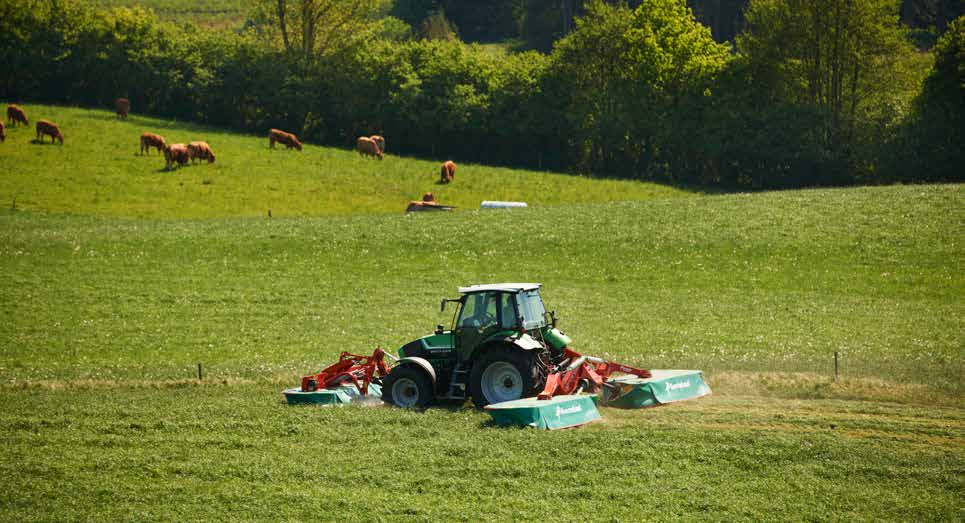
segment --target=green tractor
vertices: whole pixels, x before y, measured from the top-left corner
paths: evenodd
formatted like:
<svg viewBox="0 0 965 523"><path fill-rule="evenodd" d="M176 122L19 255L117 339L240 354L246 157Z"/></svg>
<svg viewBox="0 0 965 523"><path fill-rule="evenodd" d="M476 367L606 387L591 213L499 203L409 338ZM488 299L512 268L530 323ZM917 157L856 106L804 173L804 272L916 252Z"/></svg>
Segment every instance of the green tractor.
<svg viewBox="0 0 965 523"><path fill-rule="evenodd" d="M398 350L399 361L382 381L382 398L387 403L402 407L424 407L438 400L463 401L469 397L477 407L534 396L542 390L551 371L561 359L570 339L556 328L555 314L546 311L539 292L540 283L507 283L468 286L459 288L460 297L456 299L443 299L439 308L444 311L448 302L458 303L451 328L447 330L440 324L432 334L407 343Z"/></svg>
<svg viewBox="0 0 965 523"><path fill-rule="evenodd" d="M436 401L464 401L471 398L476 407L485 408L496 424L553 429L577 426L600 419L596 403L617 408L645 408L701 397L711 393L699 370L647 370L578 353L569 347L571 340L556 328L556 314L546 311L539 292L540 284L531 283L482 284L459 288L460 298L441 300L441 312L450 301L458 304L449 330L440 324L434 333L405 344L398 351L398 358L377 347L370 356L342 352L337 362L302 379L301 387L283 390L288 403L340 404L374 400L406 408L423 408ZM397 361L390 369L385 358Z"/></svg>

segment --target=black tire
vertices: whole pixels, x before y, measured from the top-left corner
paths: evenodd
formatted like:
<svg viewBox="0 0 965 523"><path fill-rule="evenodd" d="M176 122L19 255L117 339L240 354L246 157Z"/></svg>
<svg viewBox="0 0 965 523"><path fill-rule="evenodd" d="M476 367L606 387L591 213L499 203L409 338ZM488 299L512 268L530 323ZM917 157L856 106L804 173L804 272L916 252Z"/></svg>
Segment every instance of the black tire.
<svg viewBox="0 0 965 523"><path fill-rule="evenodd" d="M536 396L542 386L536 358L534 352L504 345L490 348L474 363L470 375L470 392L474 405L478 408L494 403L527 397ZM491 381L495 379L497 383L484 384L484 378Z"/></svg>
<svg viewBox="0 0 965 523"><path fill-rule="evenodd" d="M394 367L387 376L383 378L382 391L382 399L386 403L403 408L426 408L434 399L434 392L431 380L424 370L411 364Z"/></svg>

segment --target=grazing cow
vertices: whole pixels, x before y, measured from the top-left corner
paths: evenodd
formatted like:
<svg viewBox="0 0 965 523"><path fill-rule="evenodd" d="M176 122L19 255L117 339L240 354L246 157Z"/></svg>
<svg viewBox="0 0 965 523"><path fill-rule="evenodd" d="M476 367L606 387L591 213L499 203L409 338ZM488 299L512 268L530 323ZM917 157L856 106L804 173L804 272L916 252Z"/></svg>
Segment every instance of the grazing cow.
<svg viewBox="0 0 965 523"><path fill-rule="evenodd" d="M156 148L159 154L163 153L167 146L165 139L159 135L147 132L143 132L140 138L140 151L142 155L149 152L150 148L152 147Z"/></svg>
<svg viewBox="0 0 965 523"><path fill-rule="evenodd" d="M52 144L56 139L63 146L64 137L59 128L56 124L46 120L40 120L36 122L37 140L43 143L43 136L48 135L52 138Z"/></svg>
<svg viewBox="0 0 965 523"><path fill-rule="evenodd" d="M441 168L440 177L440 183L444 184L449 183L454 179L456 168L456 164L451 161L447 161L442 164Z"/></svg>
<svg viewBox="0 0 965 523"><path fill-rule="evenodd" d="M0 121L0 142L6 141L5 140L5 129L4 125L2 121Z"/></svg>
<svg viewBox="0 0 965 523"><path fill-rule="evenodd" d="M25 113L21 108L14 104L10 104L7 108L7 113L8 119L11 125L15 127L20 123L26 126L29 126L29 122Z"/></svg>
<svg viewBox="0 0 965 523"><path fill-rule="evenodd" d="M380 151L384 154L385 150L385 140L383 136L377 135L372 135L374 136L370 136L370 139L374 141L378 146Z"/></svg>
<svg viewBox="0 0 965 523"><path fill-rule="evenodd" d="M188 147L184 144L173 144L164 148L164 153L166 164L166 169L170 170L174 165L181 166L187 164L189 158Z"/></svg>
<svg viewBox="0 0 965 523"><path fill-rule="evenodd" d="M270 129L269 134L269 147L274 150L276 142L284 144L287 149L295 148L299 151L302 151L302 145L296 136L296 135L276 129Z"/></svg>
<svg viewBox="0 0 965 523"><path fill-rule="evenodd" d="M209 164L215 162L215 156L212 149L206 142L200 141L196 141L188 144L188 154L192 164L194 163L196 159L207 159Z"/></svg>
<svg viewBox="0 0 965 523"><path fill-rule="evenodd" d="M383 159L383 154L377 143L370 138L366 137L358 137L356 148L358 153L362 156L374 156L381 160Z"/></svg>
<svg viewBox="0 0 965 523"><path fill-rule="evenodd" d="M115 107L116 113L121 119L126 119L130 111L130 101L125 98L119 98L115 100Z"/></svg>

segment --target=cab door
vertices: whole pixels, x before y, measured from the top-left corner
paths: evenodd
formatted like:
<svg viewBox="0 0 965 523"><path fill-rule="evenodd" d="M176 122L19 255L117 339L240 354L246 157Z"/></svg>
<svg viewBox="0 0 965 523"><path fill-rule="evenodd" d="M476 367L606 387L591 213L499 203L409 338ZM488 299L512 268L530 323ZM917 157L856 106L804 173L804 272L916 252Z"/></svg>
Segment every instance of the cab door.
<svg viewBox="0 0 965 523"><path fill-rule="evenodd" d="M510 293L496 292L480 292L482 293L467 294L454 328L455 345L460 361L469 358L473 350L484 341L501 330L511 328L516 316L515 307L515 301Z"/></svg>

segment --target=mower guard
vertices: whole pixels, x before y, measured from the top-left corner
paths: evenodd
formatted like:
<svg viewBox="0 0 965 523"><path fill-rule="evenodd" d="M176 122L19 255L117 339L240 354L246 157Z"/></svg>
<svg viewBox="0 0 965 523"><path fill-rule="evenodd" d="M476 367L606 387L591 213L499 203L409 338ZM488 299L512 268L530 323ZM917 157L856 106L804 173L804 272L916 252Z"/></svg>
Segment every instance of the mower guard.
<svg viewBox="0 0 965 523"><path fill-rule="evenodd" d="M309 391L303 391L299 388L291 388L283 391L288 404L305 404L340 405L354 402L375 401L381 402L381 387L375 383L369 383L366 394L361 394L359 390L354 384L349 383L334 387Z"/></svg>
<svg viewBox="0 0 965 523"><path fill-rule="evenodd" d="M601 404L608 407L631 409L652 407L664 404L698 398L710 394L711 390L704 380L700 370L658 370L651 370L652 377L648 378L626 375L608 379L601 395Z"/></svg>
<svg viewBox="0 0 965 523"><path fill-rule="evenodd" d="M573 427L586 424L600 419L600 415L596 405L598 400L596 395L561 395L545 400L539 400L535 397L525 398L488 405L484 408L491 416L494 423L501 426L518 426L552 430Z"/></svg>

